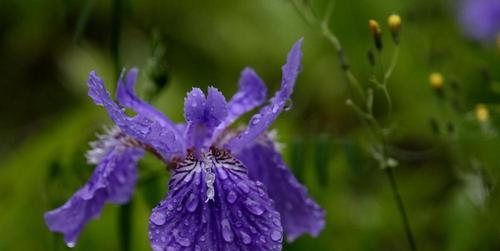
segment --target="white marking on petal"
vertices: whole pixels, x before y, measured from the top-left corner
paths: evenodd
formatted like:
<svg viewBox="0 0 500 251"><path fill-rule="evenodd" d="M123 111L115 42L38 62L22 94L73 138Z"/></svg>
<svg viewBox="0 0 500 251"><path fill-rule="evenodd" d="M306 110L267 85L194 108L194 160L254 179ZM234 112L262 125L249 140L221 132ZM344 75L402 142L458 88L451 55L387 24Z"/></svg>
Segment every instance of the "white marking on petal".
<svg viewBox="0 0 500 251"><path fill-rule="evenodd" d="M98 140L90 142L91 149L86 153L87 164L98 164L113 147L121 146L122 144L120 137L121 133L120 129L116 126L110 128L106 127L104 129L105 133L97 135Z"/></svg>

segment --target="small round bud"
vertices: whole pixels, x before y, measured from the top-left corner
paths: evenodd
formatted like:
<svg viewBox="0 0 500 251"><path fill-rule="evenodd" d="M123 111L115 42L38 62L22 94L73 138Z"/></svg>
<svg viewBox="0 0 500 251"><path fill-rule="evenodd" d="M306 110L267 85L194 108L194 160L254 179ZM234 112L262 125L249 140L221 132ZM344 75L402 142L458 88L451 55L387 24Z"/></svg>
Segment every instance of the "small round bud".
<svg viewBox="0 0 500 251"><path fill-rule="evenodd" d="M375 46L379 52L380 51L381 51L383 46L382 42L381 33L381 29L377 21L372 19L371 18L368 22L368 25L372 33L374 40Z"/></svg>
<svg viewBox="0 0 500 251"><path fill-rule="evenodd" d="M393 40L396 45L399 44L399 35L401 27L401 18L399 15L393 14L388 17L388 24Z"/></svg>
<svg viewBox="0 0 500 251"><path fill-rule="evenodd" d="M490 117L489 111L487 107L483 104L478 104L477 106L476 104L475 112L476 118L479 122L483 123L488 121Z"/></svg>
<svg viewBox="0 0 500 251"><path fill-rule="evenodd" d="M442 74L438 72L434 72L429 75L429 83L431 87L432 88L436 90L441 89L442 89L444 85L444 78Z"/></svg>
<svg viewBox="0 0 500 251"><path fill-rule="evenodd" d="M377 21L372 19L371 18L368 22L368 25L374 35L379 34L381 34L381 30L379 25Z"/></svg>
<svg viewBox="0 0 500 251"><path fill-rule="evenodd" d="M401 19L399 15L393 14L388 17L388 25L391 31L399 31L399 30L401 26Z"/></svg>

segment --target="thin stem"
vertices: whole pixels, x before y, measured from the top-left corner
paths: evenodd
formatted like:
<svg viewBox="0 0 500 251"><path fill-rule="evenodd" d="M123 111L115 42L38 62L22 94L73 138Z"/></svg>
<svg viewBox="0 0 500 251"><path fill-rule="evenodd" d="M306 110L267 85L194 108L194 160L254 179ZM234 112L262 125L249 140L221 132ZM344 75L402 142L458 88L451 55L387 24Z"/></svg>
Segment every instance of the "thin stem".
<svg viewBox="0 0 500 251"><path fill-rule="evenodd" d="M112 13L112 19L111 42L110 48L115 72L115 76L118 80L121 70L120 47L120 40L122 20L123 6L122 0L113 0ZM132 216L133 212L132 210L133 198L130 202L120 207L118 216L118 220L119 238L122 251L131 251L132 235L131 233L132 229Z"/></svg>
<svg viewBox="0 0 500 251"><path fill-rule="evenodd" d="M116 78L118 78L121 71L120 56L120 44L119 46L121 31L122 17L123 9L123 5L122 0L113 0L112 17L111 43L110 50L111 48L111 53L115 71Z"/></svg>
<svg viewBox="0 0 500 251"><path fill-rule="evenodd" d="M394 199L397 205L398 210L401 216L401 218L403 222L404 228L410 247L411 251L416 251L417 249L413 235L410 225L406 210L401 196L398 187L394 173L393 169L389 167L390 168L385 168L386 173L390 183L391 189L393 193Z"/></svg>
<svg viewBox="0 0 500 251"><path fill-rule="evenodd" d="M121 206L119 212L119 233L121 249L123 251L128 251L132 250L131 244L132 236L131 232L133 228L132 220L133 210L133 201L131 200L130 202Z"/></svg>

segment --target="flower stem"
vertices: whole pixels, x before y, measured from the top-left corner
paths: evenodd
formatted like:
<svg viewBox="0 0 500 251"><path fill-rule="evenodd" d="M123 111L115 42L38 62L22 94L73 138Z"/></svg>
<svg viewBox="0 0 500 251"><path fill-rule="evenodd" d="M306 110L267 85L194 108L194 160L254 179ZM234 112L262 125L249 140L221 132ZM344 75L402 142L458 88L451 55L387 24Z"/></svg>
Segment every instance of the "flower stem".
<svg viewBox="0 0 500 251"><path fill-rule="evenodd" d="M397 205L398 210L400 214L401 218L408 241L410 248L412 251L416 251L417 249L411 228L405 207L401 196L398 187L394 173L394 172L393 168L387 167L385 171L389 180L391 189L393 193L394 199Z"/></svg>

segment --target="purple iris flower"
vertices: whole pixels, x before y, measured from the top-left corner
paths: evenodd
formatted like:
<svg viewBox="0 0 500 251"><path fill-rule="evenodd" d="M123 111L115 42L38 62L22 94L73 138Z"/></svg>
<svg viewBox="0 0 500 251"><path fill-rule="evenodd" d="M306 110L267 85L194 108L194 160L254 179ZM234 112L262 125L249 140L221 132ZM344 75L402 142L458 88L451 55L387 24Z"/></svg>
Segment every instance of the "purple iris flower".
<svg viewBox="0 0 500 251"><path fill-rule="evenodd" d="M89 95L97 105L103 106L117 126L92 144L94 148L87 154L88 162L98 164L91 180L60 208L46 213L45 218L50 229L64 234L68 246L74 246L79 233L87 222L97 216L105 203L123 203L129 200L136 181L136 164L145 151L152 152L170 166L171 176L167 198L161 201L152 211L149 224L149 238L153 250L175 251L180 250L281 250L284 232L290 242L305 232L315 236L323 229L325 212L307 195L306 190L296 179L283 161L272 139L266 131L284 108L291 96L296 79L301 69L301 39L293 47L282 70L283 76L280 88L268 104L252 117L247 128L240 131L228 128L239 116L263 104L267 91L264 83L253 70L246 68L241 74L238 91L227 103L222 93L210 86L206 95L199 88L194 88L186 96L184 106L185 124L177 125L160 112L137 97L134 91L137 70L131 69L124 80L122 75L118 83L117 98L119 105L112 100L101 79L93 71L88 79ZM126 115L122 107L131 109L137 114L132 117Z"/></svg>
<svg viewBox="0 0 500 251"><path fill-rule="evenodd" d="M500 0L462 0L459 12L459 17L466 34L475 40L488 42L495 41L495 37L500 36Z"/></svg>

